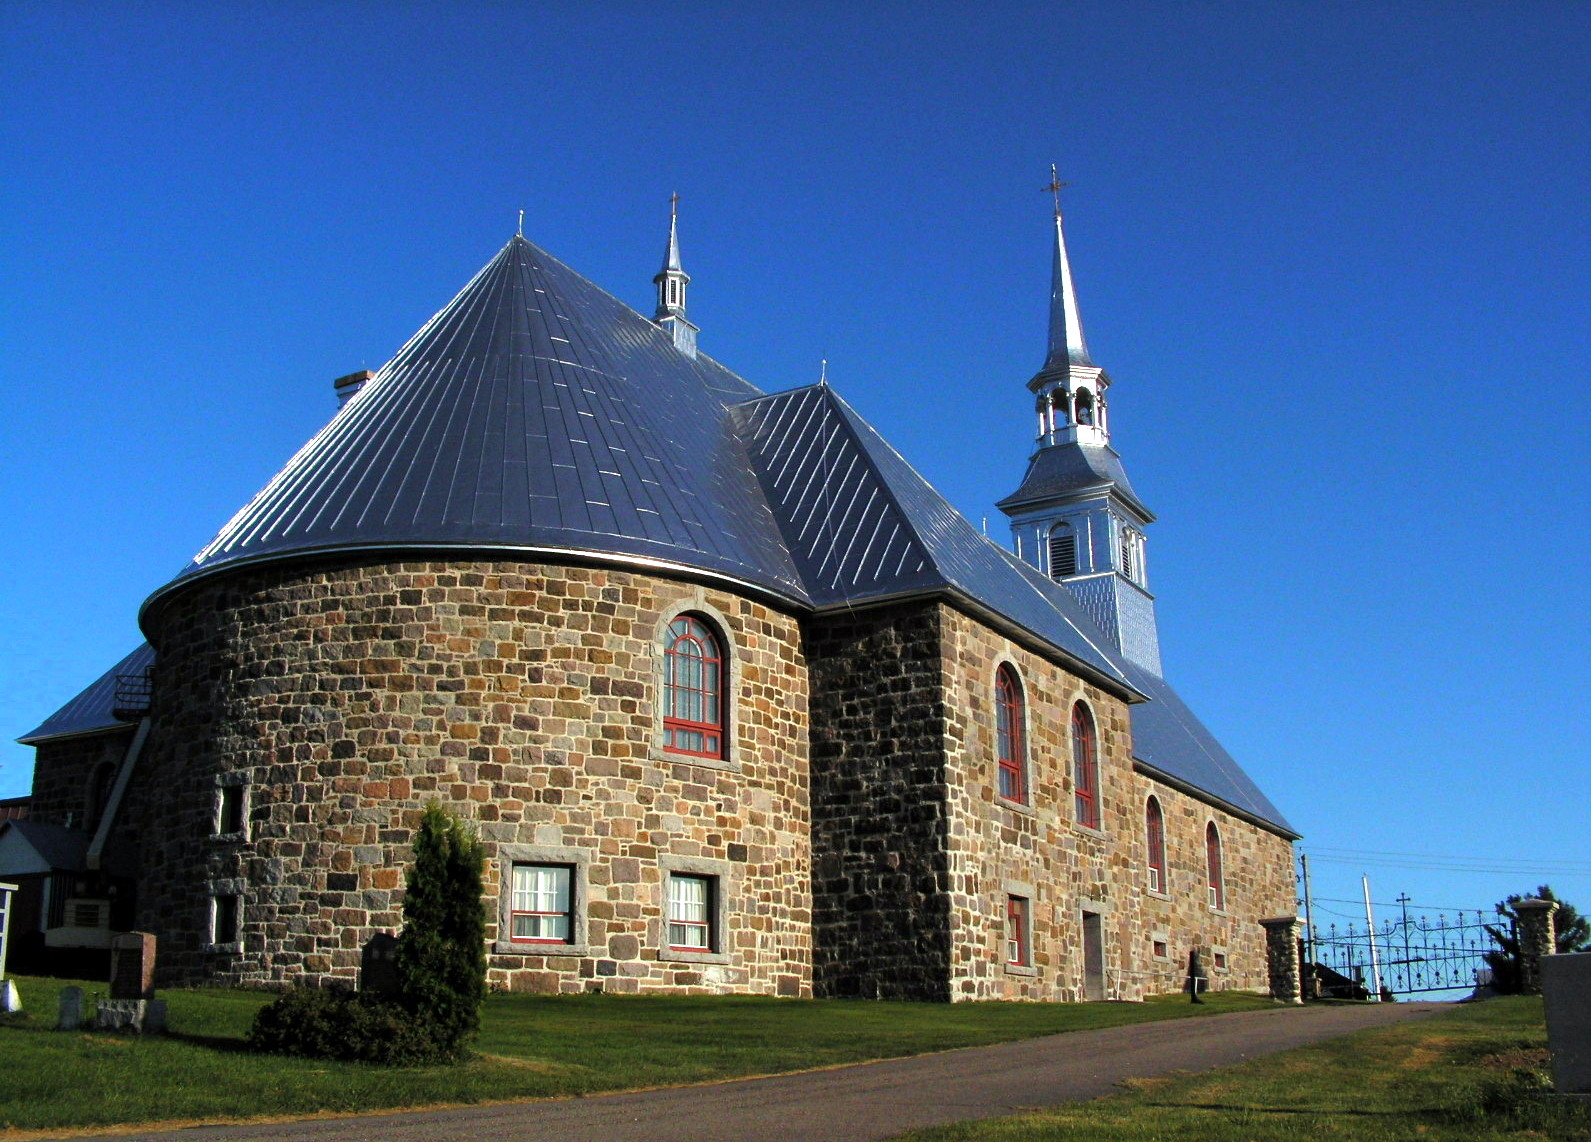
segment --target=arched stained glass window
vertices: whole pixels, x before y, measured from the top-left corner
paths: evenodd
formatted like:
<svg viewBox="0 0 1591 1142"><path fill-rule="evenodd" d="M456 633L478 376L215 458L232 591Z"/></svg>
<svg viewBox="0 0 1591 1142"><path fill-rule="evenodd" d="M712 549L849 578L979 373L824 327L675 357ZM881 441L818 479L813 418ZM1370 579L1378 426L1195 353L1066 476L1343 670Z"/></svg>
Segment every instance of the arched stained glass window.
<svg viewBox="0 0 1591 1142"><path fill-rule="evenodd" d="M997 672L996 687L998 786L1000 797L1024 803L1027 799L1026 754L1024 728L1024 701L1019 681L1010 667L1002 665Z"/></svg>
<svg viewBox="0 0 1591 1142"><path fill-rule="evenodd" d="M1213 821L1207 824L1206 835L1207 859L1208 899L1210 908L1220 911L1225 909L1222 843L1218 829Z"/></svg>
<svg viewBox="0 0 1591 1142"><path fill-rule="evenodd" d="M1151 892L1168 892L1163 811L1157 798L1152 796L1147 799L1146 808L1147 886Z"/></svg>
<svg viewBox="0 0 1591 1142"><path fill-rule="evenodd" d="M1074 708L1071 721L1074 773L1074 787L1077 823L1090 828L1099 828L1101 821L1099 801L1099 775L1097 753L1097 741L1094 721L1086 705L1079 701Z"/></svg>
<svg viewBox="0 0 1591 1142"><path fill-rule="evenodd" d="M718 638L702 620L692 615L681 615L669 625L666 651L663 700L665 749L671 752L714 758L724 757L723 659Z"/></svg>

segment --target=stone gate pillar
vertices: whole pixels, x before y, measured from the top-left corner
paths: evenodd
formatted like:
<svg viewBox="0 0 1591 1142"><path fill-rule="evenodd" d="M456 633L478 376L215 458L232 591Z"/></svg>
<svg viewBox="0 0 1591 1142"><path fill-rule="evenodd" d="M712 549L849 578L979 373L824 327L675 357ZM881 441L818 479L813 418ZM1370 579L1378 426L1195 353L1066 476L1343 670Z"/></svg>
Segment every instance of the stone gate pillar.
<svg viewBox="0 0 1591 1142"><path fill-rule="evenodd" d="M1267 954L1271 998L1282 1002L1297 1004L1302 1003L1302 966L1299 948L1299 921L1295 915L1260 921L1266 932Z"/></svg>
<svg viewBox="0 0 1591 1142"><path fill-rule="evenodd" d="M1542 957L1555 954L1555 931L1554 914L1558 908L1558 902L1536 898L1528 898L1514 903L1513 908L1518 920L1517 932L1520 952L1520 989L1522 994L1542 994L1540 961Z"/></svg>

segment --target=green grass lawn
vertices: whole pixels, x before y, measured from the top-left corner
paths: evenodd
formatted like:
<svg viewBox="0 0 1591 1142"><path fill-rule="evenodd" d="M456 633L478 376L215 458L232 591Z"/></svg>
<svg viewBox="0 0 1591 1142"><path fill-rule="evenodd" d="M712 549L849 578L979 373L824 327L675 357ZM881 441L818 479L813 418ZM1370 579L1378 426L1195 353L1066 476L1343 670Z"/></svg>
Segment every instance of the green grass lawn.
<svg viewBox="0 0 1591 1142"><path fill-rule="evenodd" d="M170 1035L144 1037L52 1030L61 980L22 978L23 1015L0 1026L0 1128L37 1129L167 1121L208 1121L569 1095L705 1081L819 1067L1107 1026L1270 1007L1263 997L1234 993L1213 994L1202 1008L1172 996L1140 1004L1047 1005L1018 1003L924 1004L859 1001L801 1001L744 997L490 996L484 1009L478 1059L455 1067L385 1068L250 1054L241 1045L254 1014L270 997L262 993L215 990L168 990ZM82 984L90 994L105 984Z"/></svg>
<svg viewBox="0 0 1591 1142"><path fill-rule="evenodd" d="M1333 1142L1494 1142L1550 1139L1572 1142L1591 1141L1591 1107L1541 1098L1546 1082L1546 1040L1540 999L1512 998L1459 1006L1434 1018L1365 1032L1199 1075L1132 1081L1120 1095L1009 1118L905 1133L896 1142L1271 1142L1329 1139Z"/></svg>

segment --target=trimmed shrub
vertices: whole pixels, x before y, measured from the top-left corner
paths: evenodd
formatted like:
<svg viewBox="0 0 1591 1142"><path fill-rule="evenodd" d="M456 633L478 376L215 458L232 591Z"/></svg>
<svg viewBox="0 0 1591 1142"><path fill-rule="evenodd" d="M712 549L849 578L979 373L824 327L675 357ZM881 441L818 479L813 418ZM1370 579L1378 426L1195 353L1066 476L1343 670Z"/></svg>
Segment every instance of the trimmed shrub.
<svg viewBox="0 0 1591 1142"><path fill-rule="evenodd" d="M435 802L426 807L414 841L414 863L404 895L404 925L393 954L397 986L393 996L304 987L291 989L258 1013L247 1038L252 1050L385 1064L455 1062L466 1055L466 1044L478 1029L480 1008L485 996L485 920L482 902L483 849L476 833Z"/></svg>
<svg viewBox="0 0 1591 1142"><path fill-rule="evenodd" d="M385 1064L421 1063L434 1059L435 1046L409 1013L392 1002L370 995L329 988L296 987L284 993L258 1013L246 1039L250 1048L262 1052Z"/></svg>

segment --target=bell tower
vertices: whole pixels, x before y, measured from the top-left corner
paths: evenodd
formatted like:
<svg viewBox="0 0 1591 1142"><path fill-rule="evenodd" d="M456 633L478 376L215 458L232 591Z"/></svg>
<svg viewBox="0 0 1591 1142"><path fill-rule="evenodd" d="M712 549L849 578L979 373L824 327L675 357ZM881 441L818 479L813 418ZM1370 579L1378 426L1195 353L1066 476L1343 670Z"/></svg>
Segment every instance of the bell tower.
<svg viewBox="0 0 1591 1142"><path fill-rule="evenodd" d="M1108 635L1126 659L1158 676L1161 668L1153 595L1149 592L1144 528L1156 518L1135 494L1111 442L1107 395L1112 381L1091 359L1084 337L1065 241L1058 191L1063 188L1052 165L1050 190L1055 196L1053 257L1047 357L1027 386L1035 402L1037 425L1034 448L1022 486L997 504L1010 518L1015 552L1052 579L1065 585Z"/></svg>

